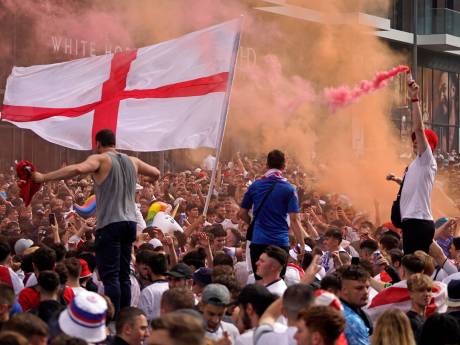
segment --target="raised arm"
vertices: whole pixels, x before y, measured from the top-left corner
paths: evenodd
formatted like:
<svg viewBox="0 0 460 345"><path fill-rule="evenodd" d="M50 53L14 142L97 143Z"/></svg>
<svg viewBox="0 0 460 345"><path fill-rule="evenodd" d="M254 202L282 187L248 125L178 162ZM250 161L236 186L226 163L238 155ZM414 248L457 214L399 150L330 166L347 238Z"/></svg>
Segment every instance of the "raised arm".
<svg viewBox="0 0 460 345"><path fill-rule="evenodd" d="M456 226L456 220L454 219L450 219L438 228L435 230L434 239L435 240L437 240L445 230L451 227Z"/></svg>
<svg viewBox="0 0 460 345"><path fill-rule="evenodd" d="M32 173L32 178L34 182L41 183L49 181L57 180L61 180L71 178L80 175L84 175L96 172L100 167L101 163L99 155L91 155L84 161L80 163L76 164L69 165L57 170L44 174L37 172Z"/></svg>
<svg viewBox="0 0 460 345"><path fill-rule="evenodd" d="M426 150L428 146L428 143L424 133L424 128L423 119L420 107L420 102L419 97L420 97L418 84L413 81L409 73L408 78L408 91L410 99L412 103L412 120L413 132L415 133L417 146L417 151L418 155L422 155Z"/></svg>
<svg viewBox="0 0 460 345"><path fill-rule="evenodd" d="M265 311L261 317L259 321L259 325L265 324L268 325L274 326L275 323L277 319L281 316L282 316L282 298L279 298L271 304Z"/></svg>
<svg viewBox="0 0 460 345"><path fill-rule="evenodd" d="M137 168L138 172L139 173L146 176L150 177L154 180L156 180L160 177L160 173L159 169L146 163L139 159L135 157L130 157L133 161Z"/></svg>
<svg viewBox="0 0 460 345"><path fill-rule="evenodd" d="M235 156L235 160L238 166L243 172L247 170L246 169L242 161L240 156L240 152L236 152Z"/></svg>

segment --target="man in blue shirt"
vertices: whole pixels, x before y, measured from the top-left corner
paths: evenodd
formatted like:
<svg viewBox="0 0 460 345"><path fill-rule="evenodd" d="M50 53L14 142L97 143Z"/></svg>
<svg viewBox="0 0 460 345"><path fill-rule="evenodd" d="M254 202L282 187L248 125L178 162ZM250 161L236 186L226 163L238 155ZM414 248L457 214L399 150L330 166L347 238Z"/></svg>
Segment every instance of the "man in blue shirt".
<svg viewBox="0 0 460 345"><path fill-rule="evenodd" d="M368 302L369 276L368 272L358 266L353 265L347 267L341 274L341 284L340 297L344 310L343 312L346 320L345 334L348 344L359 345L370 345L370 336L372 333L372 323L362 309Z"/></svg>
<svg viewBox="0 0 460 345"><path fill-rule="evenodd" d="M250 247L250 252L252 268L254 273L256 272L256 263L261 255L268 246L273 245L280 247L288 252L289 248L289 238L288 240L289 227L287 219L289 214L290 225L299 244L300 252L299 262L302 260L304 252L304 230L302 227L299 215L300 209L297 195L295 187L288 182L282 175L282 171L285 167L285 158L284 153L278 150L272 150L267 157L267 172L250 186L244 196L240 208L239 215L246 223L251 224L251 219L248 212L252 208L256 218L253 225L253 232ZM285 269L284 267L282 274L284 276ZM256 274L256 279L261 279Z"/></svg>

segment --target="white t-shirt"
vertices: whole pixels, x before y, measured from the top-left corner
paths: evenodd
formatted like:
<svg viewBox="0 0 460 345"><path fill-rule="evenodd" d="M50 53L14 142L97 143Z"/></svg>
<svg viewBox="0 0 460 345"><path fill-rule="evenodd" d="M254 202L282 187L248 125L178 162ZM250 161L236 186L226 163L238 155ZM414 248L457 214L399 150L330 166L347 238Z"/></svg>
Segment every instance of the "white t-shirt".
<svg viewBox="0 0 460 345"><path fill-rule="evenodd" d="M0 265L2 270L5 274L9 273L10 278L13 289L16 296L19 295L20 291L24 288L24 286L23 282L15 272L8 266L6 266Z"/></svg>
<svg viewBox="0 0 460 345"><path fill-rule="evenodd" d="M447 285L451 282L449 281L456 280L460 280L460 272L456 273L455 273L448 276L443 279L442 282Z"/></svg>
<svg viewBox="0 0 460 345"><path fill-rule="evenodd" d="M138 234L142 233L142 232L147 226L140 209L140 204L136 204L135 210L136 214L136 224L137 222L136 229Z"/></svg>
<svg viewBox="0 0 460 345"><path fill-rule="evenodd" d="M253 345L253 335L254 331L255 330L251 329L240 335L236 338L235 345Z"/></svg>
<svg viewBox="0 0 460 345"><path fill-rule="evenodd" d="M37 285L38 283L38 281L35 275L35 273L31 273L28 278L26 282L25 287L32 287Z"/></svg>
<svg viewBox="0 0 460 345"><path fill-rule="evenodd" d="M235 325L232 324L227 322L221 321L221 322L218 328L215 332L211 332L207 331L206 332L205 334L206 338L216 341L224 337L224 332L227 332L233 345L234 343L235 345L237 337L239 336L239 332Z"/></svg>
<svg viewBox="0 0 460 345"><path fill-rule="evenodd" d="M250 329L237 337L235 345L253 345L254 343L253 334L254 336L254 329ZM274 325L273 331L279 333L285 333L288 327L280 323L276 322Z"/></svg>
<svg viewBox="0 0 460 345"><path fill-rule="evenodd" d="M269 331L269 328L263 328L268 326L266 325L261 325L256 331L254 344L257 345L296 345L297 343L294 336L297 331L297 327L288 327L284 333L280 333L273 331ZM266 331L261 335L260 331Z"/></svg>
<svg viewBox="0 0 460 345"><path fill-rule="evenodd" d="M322 255L321 260L321 264L324 269L325 269L326 273L334 272L335 270L335 262L334 262L332 254L328 251L327 251ZM339 247L338 252L347 254L349 256L348 252L342 247Z"/></svg>
<svg viewBox="0 0 460 345"><path fill-rule="evenodd" d="M86 292L84 291L88 291L85 288L81 287L73 287L71 288L74 293L75 296L78 296L80 294Z"/></svg>
<svg viewBox="0 0 460 345"><path fill-rule="evenodd" d="M165 280L159 280L152 283L152 284L146 287L141 291L141 295L139 301L139 308L143 310L146 314L148 320L150 321L160 316L161 298L164 292L169 289L169 283Z"/></svg>
<svg viewBox="0 0 460 345"><path fill-rule="evenodd" d="M235 275L238 282L240 286L243 286L247 284L247 282L249 275L250 274L248 269L247 264L245 261L242 261L238 262L234 265Z"/></svg>
<svg viewBox="0 0 460 345"><path fill-rule="evenodd" d="M231 220L226 218L221 224L225 230L229 229L229 228L237 230L239 229L239 225L237 222L236 224L231 221Z"/></svg>
<svg viewBox="0 0 460 345"><path fill-rule="evenodd" d="M300 271L293 267L289 266L287 266L286 273L284 279L285 282L287 286L289 286L294 285L300 283L301 278L300 275Z"/></svg>
<svg viewBox="0 0 460 345"><path fill-rule="evenodd" d="M281 297L284 293L287 288L287 286L284 280L282 279L280 279L276 281L268 284L266 287L271 293L279 297Z"/></svg>
<svg viewBox="0 0 460 345"><path fill-rule="evenodd" d="M401 219L411 219L434 220L431 211L431 195L437 170L437 164L430 147L428 146L426 150L422 155L418 155L416 159L410 164L405 175L404 184L402 189L400 201Z"/></svg>
<svg viewBox="0 0 460 345"><path fill-rule="evenodd" d="M141 292L139 283L135 276L131 272L130 276L131 286L131 306L136 307L140 304L139 303Z"/></svg>

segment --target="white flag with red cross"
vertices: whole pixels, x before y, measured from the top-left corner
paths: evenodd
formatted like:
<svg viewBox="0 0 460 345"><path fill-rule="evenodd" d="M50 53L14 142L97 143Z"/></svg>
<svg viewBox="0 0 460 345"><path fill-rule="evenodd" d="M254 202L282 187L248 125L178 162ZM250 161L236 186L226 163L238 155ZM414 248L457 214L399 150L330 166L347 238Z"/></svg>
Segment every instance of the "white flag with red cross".
<svg viewBox="0 0 460 345"><path fill-rule="evenodd" d="M7 81L1 119L12 123L19 127L29 129L48 141L73 149L88 150L94 147L94 136L100 129L110 129L116 133L117 148L138 151L155 151L179 148L218 147L219 135L225 125L225 120L231 83L239 42L241 19L237 19L158 44L138 49L114 54L86 58L55 64L26 67L14 67Z"/></svg>

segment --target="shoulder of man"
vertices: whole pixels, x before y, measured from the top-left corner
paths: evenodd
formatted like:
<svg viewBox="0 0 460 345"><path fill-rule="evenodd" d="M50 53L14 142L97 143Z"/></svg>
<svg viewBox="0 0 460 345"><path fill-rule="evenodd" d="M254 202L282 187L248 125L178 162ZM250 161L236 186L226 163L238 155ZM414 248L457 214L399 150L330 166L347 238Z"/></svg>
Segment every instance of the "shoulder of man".
<svg viewBox="0 0 460 345"><path fill-rule="evenodd" d="M237 327L233 324L228 322L222 321L222 326L224 330L228 332L234 337L238 336L240 334Z"/></svg>
<svg viewBox="0 0 460 345"><path fill-rule="evenodd" d="M297 187L291 183L287 180L278 180L277 182L277 186L280 186L286 190L288 190L292 192L296 192L297 191Z"/></svg>
<svg viewBox="0 0 460 345"><path fill-rule="evenodd" d="M266 324L260 324L254 331L253 340L255 345L262 345L267 344L268 339L269 341L270 336L276 334L272 325Z"/></svg>
<svg viewBox="0 0 460 345"><path fill-rule="evenodd" d="M111 159L110 158L109 154L107 152L105 153L99 153L91 154L89 157L88 155L88 159L106 160L107 160Z"/></svg>

